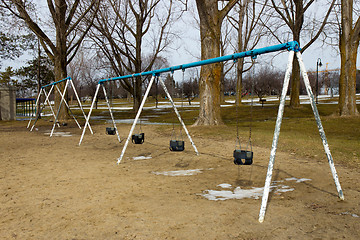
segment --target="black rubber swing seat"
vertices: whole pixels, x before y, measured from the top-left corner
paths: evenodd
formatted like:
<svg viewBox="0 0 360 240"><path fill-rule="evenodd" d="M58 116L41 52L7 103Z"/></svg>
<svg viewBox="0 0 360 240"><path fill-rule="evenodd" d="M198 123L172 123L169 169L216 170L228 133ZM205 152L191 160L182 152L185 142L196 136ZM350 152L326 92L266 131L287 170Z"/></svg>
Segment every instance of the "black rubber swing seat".
<svg viewBox="0 0 360 240"><path fill-rule="evenodd" d="M132 143L137 144L142 144L144 141L144 133L139 133L141 134L136 134L132 135Z"/></svg>
<svg viewBox="0 0 360 240"><path fill-rule="evenodd" d="M170 148L169 146L170 151L184 151L184 141L176 140L170 140Z"/></svg>
<svg viewBox="0 0 360 240"><path fill-rule="evenodd" d="M251 165L253 162L253 153L252 151L240 150L234 150L233 154L234 160L234 164L239 165Z"/></svg>
<svg viewBox="0 0 360 240"><path fill-rule="evenodd" d="M116 133L116 129L113 127L106 127L106 133L109 135L115 135Z"/></svg>

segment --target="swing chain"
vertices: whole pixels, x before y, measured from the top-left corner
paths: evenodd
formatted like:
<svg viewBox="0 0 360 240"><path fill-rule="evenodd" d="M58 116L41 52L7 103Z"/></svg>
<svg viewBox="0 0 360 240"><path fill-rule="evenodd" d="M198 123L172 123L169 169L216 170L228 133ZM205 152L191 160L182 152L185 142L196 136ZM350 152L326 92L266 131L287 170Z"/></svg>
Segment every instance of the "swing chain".
<svg viewBox="0 0 360 240"><path fill-rule="evenodd" d="M182 110L184 105L183 104L183 92L185 77L185 70L183 67L182 72L182 85L181 92L182 90L181 95L181 104L180 113L181 111ZM180 123L179 127L180 125L180 140L183 140L182 131L182 127Z"/></svg>
<svg viewBox="0 0 360 240"><path fill-rule="evenodd" d="M251 79L251 97L250 114L250 120L249 133L249 137L247 146L246 150L248 149L248 145L250 145L250 150L252 153L252 131L253 113L254 95L254 87L255 69L255 65L256 67L255 60L257 58L252 58L253 64L253 69Z"/></svg>

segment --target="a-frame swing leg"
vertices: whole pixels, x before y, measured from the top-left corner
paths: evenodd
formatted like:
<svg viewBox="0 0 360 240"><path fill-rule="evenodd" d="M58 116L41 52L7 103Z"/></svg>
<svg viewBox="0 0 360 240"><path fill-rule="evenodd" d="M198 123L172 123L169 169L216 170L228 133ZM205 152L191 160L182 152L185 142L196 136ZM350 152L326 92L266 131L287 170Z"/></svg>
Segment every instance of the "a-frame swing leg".
<svg viewBox="0 0 360 240"><path fill-rule="evenodd" d="M59 92L61 96L61 100L59 106L54 122L54 124L51 131L50 136L51 137L52 137L55 127L56 124L58 119L59 115L62 105L63 102L66 102L64 98L68 85L68 81L66 81L66 82L63 94L62 95L60 90Z"/></svg>
<svg viewBox="0 0 360 240"><path fill-rule="evenodd" d="M72 87L78 102L80 108L85 119L86 119L86 115L82 106L81 101L78 95L77 91L71 78L69 80L71 84L71 88ZM91 133L92 135L93 133L92 129L89 123L89 129Z"/></svg>
<svg viewBox="0 0 360 240"><path fill-rule="evenodd" d="M290 76L292 69L292 64L294 56L294 51L289 52L289 59L282 92L278 113L274 134L268 169L264 189L260 211L259 216L259 221L260 223L264 221L270 186L272 175L272 171L274 163L278 140L284 108L285 102L286 93L288 89L289 82ZM343 192L341 188L332 157L327 141L325 134L316 105L306 70L300 52L296 53L306 88L310 101L320 134L330 167L340 199L344 200Z"/></svg>
<svg viewBox="0 0 360 240"><path fill-rule="evenodd" d="M116 125L113 115L109 101L107 95L106 90L103 84L102 86L105 98L110 114L112 120L113 126L115 129L117 136L119 142L121 142L121 141Z"/></svg>
<svg viewBox="0 0 360 240"><path fill-rule="evenodd" d="M117 164L121 164L120 163L123 157L129 142L132 136L133 131L134 131L136 124L139 118L146 100L152 85L154 81L156 76L153 75L150 81L146 91L143 98L140 106L138 111L131 128L129 133L128 138L127 138L123 148L120 156L118 159Z"/></svg>
<svg viewBox="0 0 360 240"><path fill-rule="evenodd" d="M81 129L81 127L74 115L70 107L67 102L67 101L64 100L64 102L66 106L70 112L71 115L79 128ZM65 90L64 93L63 95L58 87L57 85L56 88L59 93L61 97L65 99ZM71 80L66 80L69 81Z"/></svg>
<svg viewBox="0 0 360 240"><path fill-rule="evenodd" d="M184 123L177 109L171 96L168 91L166 86L161 78L159 76L159 81L167 96L172 105L173 108L180 122L190 141L194 149L196 154L199 155L199 153L188 131L185 124Z"/></svg>
<svg viewBox="0 0 360 240"><path fill-rule="evenodd" d="M30 131L33 131L34 128L39 118L39 117L43 110L46 106L46 104L48 104L52 114L52 116L54 119L54 121L56 117L53 109L49 100L49 98L51 94L53 89L54 89L54 85L52 85L48 93L46 92L45 88L43 89L42 90L44 94L45 98L45 102L44 100L43 105L41 108L39 113L34 122L34 123L31 128ZM60 127L59 123L58 126L59 127Z"/></svg>
<svg viewBox="0 0 360 240"><path fill-rule="evenodd" d="M275 128L274 134L268 167L266 178L262 200L259 217L259 222L263 222L267 205L268 198L269 194L272 175L273 166L274 164L279 135L280 133L281 124L284 110L286 95L288 88L290 77L292 70L292 66L294 55L294 51L290 51L289 54L287 67L285 75L283 87L278 112Z"/></svg>
<svg viewBox="0 0 360 240"><path fill-rule="evenodd" d="M90 128L90 124L89 122L93 108L99 91L100 87L101 84L98 84L96 89L92 103L87 117L85 115L85 120L86 120L83 130L82 134L79 141L79 146L80 146L83 139L84 135L86 131L87 126L89 125L89 130ZM93 135L92 131L91 132Z"/></svg>
<svg viewBox="0 0 360 240"><path fill-rule="evenodd" d="M313 94L311 88L307 73L303 62L301 53L297 52L296 54L300 67L303 77L307 92L314 115L320 135L328 161L338 193L340 199L344 201L344 196L334 164L334 163L328 144L324 129L323 128L321 121Z"/></svg>

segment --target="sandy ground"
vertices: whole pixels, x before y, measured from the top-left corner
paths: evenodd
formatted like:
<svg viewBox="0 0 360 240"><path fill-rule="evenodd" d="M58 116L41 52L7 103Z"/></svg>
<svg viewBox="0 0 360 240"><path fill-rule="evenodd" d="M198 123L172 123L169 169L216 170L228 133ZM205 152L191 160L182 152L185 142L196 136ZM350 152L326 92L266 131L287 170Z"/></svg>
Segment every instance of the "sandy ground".
<svg viewBox="0 0 360 240"><path fill-rule="evenodd" d="M50 126L42 126L32 133L27 130L25 122L0 124L0 239L344 239L360 239L360 199L359 170L336 165L346 200L340 202L325 156L322 163L278 151L273 179L274 188L271 193L264 223L257 222L262 197L256 198L264 184L270 149L254 147L254 165L238 167L232 163L232 153L234 146L234 139L213 138L209 139L203 137L198 129L189 129L200 153L197 157L187 140L185 152L170 152L168 148L170 131L159 130L159 126L142 126L146 139L143 145L130 144L120 165L115 165L125 141L118 143L115 136L105 135L105 126L93 126L96 135L86 134L81 146L77 146L81 132L73 126L64 127L56 131L67 132L72 136L55 136L51 138L45 134L50 130ZM210 193L221 193L231 197L239 197L240 187L253 198L222 200L211 200ZM192 175L169 176L170 171L191 170ZM119 128L123 139L127 136L131 125L122 124ZM141 157L137 161L132 157Z"/></svg>

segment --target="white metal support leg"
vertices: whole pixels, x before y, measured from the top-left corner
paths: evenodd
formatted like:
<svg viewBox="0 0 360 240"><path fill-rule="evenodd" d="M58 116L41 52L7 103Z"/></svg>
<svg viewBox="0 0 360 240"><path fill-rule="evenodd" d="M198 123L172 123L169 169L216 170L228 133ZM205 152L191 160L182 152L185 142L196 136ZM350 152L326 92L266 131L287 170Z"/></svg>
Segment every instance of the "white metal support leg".
<svg viewBox="0 0 360 240"><path fill-rule="evenodd" d="M86 121L84 126L82 134L79 142L79 146L80 146L82 141L88 125L90 126L90 123L89 122L93 108L98 94L100 86L100 84L98 84L95 92L93 100L91 105L90 110L87 117L85 117Z"/></svg>
<svg viewBox="0 0 360 240"><path fill-rule="evenodd" d="M45 101L43 102L43 106L42 106L39 114L41 114L42 110L46 107L46 104L48 104L52 114L52 116L54 119L54 121L56 117L53 109L49 100L49 96L50 96L54 88L54 85L52 85L48 93L47 93L45 89L42 89L43 93L44 91ZM33 131L33 129L35 126L38 119L40 115L38 115L35 120L33 125L30 130L31 131ZM60 127L59 123L58 126L59 127Z"/></svg>
<svg viewBox="0 0 360 240"><path fill-rule="evenodd" d="M80 108L82 112L85 119L86 119L86 115L83 109L80 98L79 97L77 91L71 78L70 78L69 82L70 80L70 82L76 97ZM89 125L89 129L91 133L92 135L93 133L92 129L89 123L88 127Z"/></svg>
<svg viewBox="0 0 360 240"><path fill-rule="evenodd" d="M64 100L64 102L66 106L70 112L71 115L76 123L81 130L81 127L74 115L70 107L67 102L67 101ZM65 99L65 95L63 95L57 85L56 88L59 93L61 97ZM67 81L69 81L68 79Z"/></svg>
<svg viewBox="0 0 360 240"><path fill-rule="evenodd" d="M141 113L146 100L152 85L155 79L155 75L154 77L153 75L149 83L149 84L142 101L136 116L135 118L132 126L123 148L120 156L118 159L117 164L121 164L120 163L123 157L126 150L126 149L136 125L137 122Z"/></svg>
<svg viewBox="0 0 360 240"><path fill-rule="evenodd" d="M328 161L338 193L340 199L344 201L344 196L334 164L334 163L328 144L324 129L323 128L320 117L318 112L313 93L312 92L310 84L306 70L303 62L301 53L297 52L296 54L300 67L303 77L307 92L314 115L320 135Z"/></svg>
<svg viewBox="0 0 360 240"><path fill-rule="evenodd" d="M119 137L118 129L117 129L115 121L113 115L109 101L107 95L106 90L103 84L102 86L105 98L110 114L112 120L113 126L115 129L117 136L119 142L121 142L120 135Z"/></svg>
<svg viewBox="0 0 360 240"><path fill-rule="evenodd" d="M188 131L185 124L184 123L177 109L173 100L166 87L166 86L160 77L159 76L159 81L167 96L172 105L173 108L180 122L190 141L194 149L196 154L199 155L199 153Z"/></svg>
<svg viewBox="0 0 360 240"><path fill-rule="evenodd" d="M53 90L54 86L53 84L49 91L47 94L45 89L43 89L43 90L45 94L46 98L45 99L45 103L47 103L48 104L51 111L52 115L55 121L56 116L53 108L49 99L50 96Z"/></svg>
<svg viewBox="0 0 360 240"><path fill-rule="evenodd" d="M50 134L50 137L52 137L54 131L58 118L61 108L63 102L66 102L64 98L68 85L68 81L66 81L66 82L63 94L62 95L60 90L59 92L61 96L61 98L59 106L54 122L53 127Z"/></svg>
<svg viewBox="0 0 360 240"><path fill-rule="evenodd" d="M294 55L294 51L290 51L289 54L287 67L281 96L276 123L272 145L268 167L266 178L262 200L259 216L259 221L260 223L264 221L265 214L267 205L270 188L272 176L273 167L275 159L276 152L281 125L284 110L286 95L288 88L290 77L292 70L292 66Z"/></svg>

